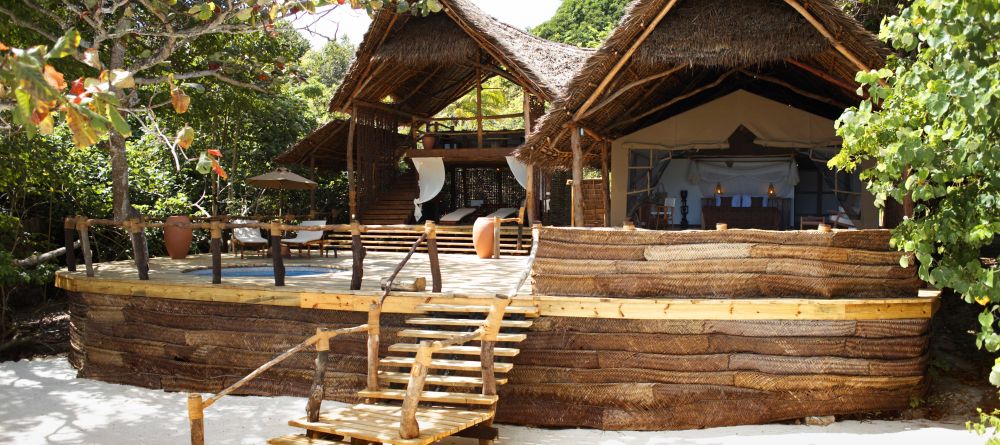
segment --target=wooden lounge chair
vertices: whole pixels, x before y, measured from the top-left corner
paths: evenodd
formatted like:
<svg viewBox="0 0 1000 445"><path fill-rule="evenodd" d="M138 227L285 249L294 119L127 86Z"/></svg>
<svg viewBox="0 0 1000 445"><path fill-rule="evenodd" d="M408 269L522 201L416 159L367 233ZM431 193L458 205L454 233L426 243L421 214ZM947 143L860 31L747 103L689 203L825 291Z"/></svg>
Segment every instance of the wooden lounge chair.
<svg viewBox="0 0 1000 445"><path fill-rule="evenodd" d="M475 207L466 207L464 208L460 208L441 217L438 224L445 225L458 225L460 222L476 212L479 209Z"/></svg>
<svg viewBox="0 0 1000 445"><path fill-rule="evenodd" d="M486 216L486 218L494 218L494 217L503 219L507 218L516 213L518 213L518 208L501 208Z"/></svg>
<svg viewBox="0 0 1000 445"><path fill-rule="evenodd" d="M282 244L288 246L289 248L296 247L301 255L303 248L307 249L307 255L311 255L311 248L316 245L316 242L323 239L325 232L323 231L298 231L295 237L281 240ZM298 226L321 226L326 225L326 220L311 220L309 221L304 221Z"/></svg>
<svg viewBox="0 0 1000 445"><path fill-rule="evenodd" d="M233 243L234 247L239 249L241 260L245 257L244 253L246 248L249 247L259 252L267 248L269 244L268 240L261 236L260 230L256 228L245 227L243 228L233 228ZM259 221L247 219L237 219L232 221L235 224L257 224Z"/></svg>

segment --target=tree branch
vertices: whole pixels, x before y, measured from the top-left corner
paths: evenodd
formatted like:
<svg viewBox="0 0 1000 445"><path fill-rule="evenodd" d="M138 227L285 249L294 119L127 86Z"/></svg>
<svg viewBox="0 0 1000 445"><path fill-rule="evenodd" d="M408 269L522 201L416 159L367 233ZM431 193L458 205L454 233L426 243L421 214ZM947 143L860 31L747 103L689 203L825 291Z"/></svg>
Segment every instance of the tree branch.
<svg viewBox="0 0 1000 445"><path fill-rule="evenodd" d="M17 17L14 12L0 6L0 13L9 17L13 23L20 27L34 31L43 37L53 42L57 41L57 37L35 25L36 23L26 22Z"/></svg>
<svg viewBox="0 0 1000 445"><path fill-rule="evenodd" d="M269 93L271 92L262 87L234 79L223 74L217 70L202 70L192 72L177 74L173 76L175 80L182 80L207 77L213 77L222 82L241 87L246 88L263 93ZM138 78L134 79L137 85L146 85L164 83L169 80L167 76L162 76L151 78Z"/></svg>

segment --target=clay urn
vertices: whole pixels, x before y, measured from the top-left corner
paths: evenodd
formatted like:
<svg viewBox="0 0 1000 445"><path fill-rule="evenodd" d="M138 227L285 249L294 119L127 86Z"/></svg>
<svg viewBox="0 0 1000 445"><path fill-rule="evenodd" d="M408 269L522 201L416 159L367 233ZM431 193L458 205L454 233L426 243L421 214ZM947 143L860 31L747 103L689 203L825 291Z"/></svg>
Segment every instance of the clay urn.
<svg viewBox="0 0 1000 445"><path fill-rule="evenodd" d="M189 252L193 237L193 230L190 228L183 228L170 225L164 226L164 241L168 253L171 258L176 260L186 258ZM165 221L167 223L191 223L190 219L186 216L180 215L168 217Z"/></svg>
<svg viewBox="0 0 1000 445"><path fill-rule="evenodd" d="M475 250L479 258L490 258L493 256L494 240L494 218L478 217L474 223L473 228L473 242Z"/></svg>
<svg viewBox="0 0 1000 445"><path fill-rule="evenodd" d="M436 141L436 136L429 134L423 135L421 140L423 145L423 149L433 149Z"/></svg>

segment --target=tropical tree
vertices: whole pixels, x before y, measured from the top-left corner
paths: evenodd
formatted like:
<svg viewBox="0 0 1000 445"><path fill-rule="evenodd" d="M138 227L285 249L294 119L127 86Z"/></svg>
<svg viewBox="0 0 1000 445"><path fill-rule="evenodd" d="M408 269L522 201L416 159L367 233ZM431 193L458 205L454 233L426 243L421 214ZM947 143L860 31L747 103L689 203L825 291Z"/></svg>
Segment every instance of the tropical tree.
<svg viewBox="0 0 1000 445"><path fill-rule="evenodd" d="M631 0L563 0L553 17L531 30L535 35L550 40L585 47L598 47L617 25L625 10L626 6Z"/></svg>

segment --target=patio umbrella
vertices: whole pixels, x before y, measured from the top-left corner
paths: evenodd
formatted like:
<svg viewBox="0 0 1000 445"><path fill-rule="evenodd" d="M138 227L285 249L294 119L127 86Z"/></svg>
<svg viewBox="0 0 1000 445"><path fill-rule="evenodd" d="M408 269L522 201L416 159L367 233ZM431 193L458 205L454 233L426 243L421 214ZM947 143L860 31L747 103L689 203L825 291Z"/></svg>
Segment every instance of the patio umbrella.
<svg viewBox="0 0 1000 445"><path fill-rule="evenodd" d="M246 179L247 184L263 188L268 188L284 190L289 189L300 190L315 189L319 185L313 181L292 172L284 168L279 168L274 171ZM279 204L280 208L279 211L283 213L284 201L284 196L282 191Z"/></svg>

